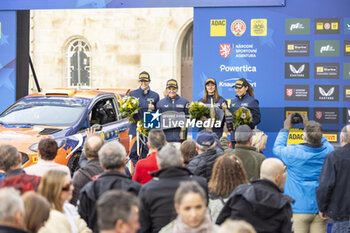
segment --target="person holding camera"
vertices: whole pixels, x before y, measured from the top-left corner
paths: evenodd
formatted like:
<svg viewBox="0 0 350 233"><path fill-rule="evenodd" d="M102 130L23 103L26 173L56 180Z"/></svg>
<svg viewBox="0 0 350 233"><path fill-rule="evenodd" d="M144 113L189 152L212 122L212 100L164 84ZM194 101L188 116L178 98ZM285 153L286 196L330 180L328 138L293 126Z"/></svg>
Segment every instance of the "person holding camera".
<svg viewBox="0 0 350 233"><path fill-rule="evenodd" d="M318 208L316 200L316 189L319 184L318 179L326 156L335 149L333 147L322 134L322 128L320 124L314 121L309 121L305 114L290 114L284 122L284 128L280 130L273 147L273 153L280 159L281 159L287 168L287 176L284 191L285 194L293 198L295 202L292 206L293 213L294 233L322 233L326 232L327 222L321 219L318 213ZM296 145L292 144L287 146L289 132L293 125L300 122L304 125L303 139L305 143Z"/></svg>

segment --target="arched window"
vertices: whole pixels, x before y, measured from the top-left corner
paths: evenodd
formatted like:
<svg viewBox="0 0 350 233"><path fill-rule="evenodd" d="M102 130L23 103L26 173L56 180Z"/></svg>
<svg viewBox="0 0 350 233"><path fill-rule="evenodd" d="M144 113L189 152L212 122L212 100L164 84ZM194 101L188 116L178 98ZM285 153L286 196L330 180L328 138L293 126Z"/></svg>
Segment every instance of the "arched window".
<svg viewBox="0 0 350 233"><path fill-rule="evenodd" d="M90 88L91 86L90 74L91 60L91 54L90 47L87 42L82 39L78 38L79 39L74 39L70 41L67 47L67 87L86 87Z"/></svg>
<svg viewBox="0 0 350 233"><path fill-rule="evenodd" d="M185 33L181 46L181 96L189 100L192 100L193 94L192 96L193 88L193 23L191 23L184 32Z"/></svg>

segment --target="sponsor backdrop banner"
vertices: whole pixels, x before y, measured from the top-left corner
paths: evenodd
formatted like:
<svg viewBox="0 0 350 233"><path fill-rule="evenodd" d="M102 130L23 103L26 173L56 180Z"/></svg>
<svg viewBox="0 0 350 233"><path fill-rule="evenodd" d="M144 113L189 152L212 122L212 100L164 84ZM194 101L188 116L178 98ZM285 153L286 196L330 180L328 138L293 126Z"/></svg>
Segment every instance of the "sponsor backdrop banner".
<svg viewBox="0 0 350 233"><path fill-rule="evenodd" d="M0 11L0 101L0 112L1 112L15 101L16 97L16 11Z"/></svg>
<svg viewBox="0 0 350 233"><path fill-rule="evenodd" d="M197 100L204 96L204 81L211 76L217 80L219 92L226 99L235 98L235 92L232 87L236 80L242 77L246 78L254 88L256 97L259 101L262 114L261 123L257 126L269 135L266 156L272 156L272 147L278 132L282 128L285 117L294 112L299 112L307 114L309 119L319 121L327 132L326 136L335 143L340 140L334 133L341 129L344 123L350 123L350 112L349 108L350 94L350 14L348 10L349 0L341 0L330 2L326 0L310 1L295 0L287 1L285 7L195 8L194 13L194 62L193 99ZM290 136L289 143L302 142L301 133L296 130ZM294 128L302 128L302 123Z"/></svg>

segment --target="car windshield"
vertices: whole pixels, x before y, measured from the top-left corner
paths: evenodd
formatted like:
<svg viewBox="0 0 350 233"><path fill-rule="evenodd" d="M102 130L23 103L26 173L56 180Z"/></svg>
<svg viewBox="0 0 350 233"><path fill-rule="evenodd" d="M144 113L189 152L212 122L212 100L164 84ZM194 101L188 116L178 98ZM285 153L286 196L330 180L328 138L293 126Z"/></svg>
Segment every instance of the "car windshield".
<svg viewBox="0 0 350 233"><path fill-rule="evenodd" d="M90 101L90 99L80 98L54 97L27 97L17 102L4 112L0 115L0 122L3 124L20 124L41 125L64 126L69 126L75 123L81 117Z"/></svg>

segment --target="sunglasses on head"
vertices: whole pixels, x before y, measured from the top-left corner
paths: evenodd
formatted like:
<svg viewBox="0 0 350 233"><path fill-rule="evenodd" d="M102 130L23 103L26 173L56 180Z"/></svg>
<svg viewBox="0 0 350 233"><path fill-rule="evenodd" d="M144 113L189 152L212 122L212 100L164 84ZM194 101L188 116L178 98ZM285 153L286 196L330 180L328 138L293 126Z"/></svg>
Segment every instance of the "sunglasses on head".
<svg viewBox="0 0 350 233"><path fill-rule="evenodd" d="M69 191L71 188L72 183L71 180L68 184L62 187L62 191Z"/></svg>

